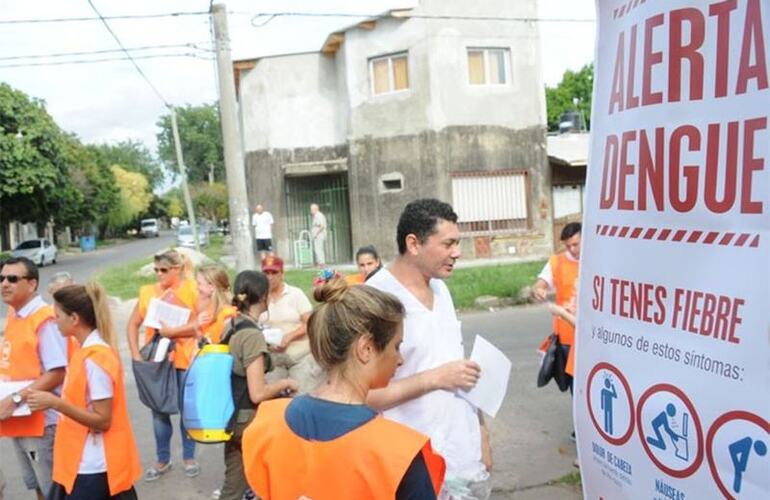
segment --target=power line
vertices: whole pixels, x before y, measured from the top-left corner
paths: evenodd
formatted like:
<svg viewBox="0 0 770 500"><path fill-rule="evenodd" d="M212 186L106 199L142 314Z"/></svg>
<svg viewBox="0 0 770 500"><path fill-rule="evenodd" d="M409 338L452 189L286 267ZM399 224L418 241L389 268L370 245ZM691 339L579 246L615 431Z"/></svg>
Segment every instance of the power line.
<svg viewBox="0 0 770 500"><path fill-rule="evenodd" d="M157 96L164 104L167 108L171 108L171 106L159 91L152 83L126 49L120 40L111 28L108 23L98 10L92 1L93 0L87 0L90 6L101 20L103 24L132 63L138 72L151 88Z"/></svg>
<svg viewBox="0 0 770 500"><path fill-rule="evenodd" d="M106 49L102 50L75 52L25 55L9 56L0 57L0 61L27 59L39 59L78 56L83 56L105 54L123 51L120 49ZM190 48L204 52L213 52L213 49L199 47L197 44L189 43L184 44L174 44L134 47L128 48L126 50L135 52L140 51L174 48Z"/></svg>
<svg viewBox="0 0 770 500"><path fill-rule="evenodd" d="M66 61L27 63L17 63L0 65L0 69L7 68L35 67L46 66L55 66L81 64L97 63L123 61L139 59L179 58L182 57L187 57L205 60L212 60L212 58L201 56L197 54L188 52L188 53L155 54L151 55L142 55L130 57L116 57L93 59L85 59Z"/></svg>
<svg viewBox="0 0 770 500"><path fill-rule="evenodd" d="M544 22L567 23L595 23L595 19L579 18L548 18L526 17L486 16L433 15L425 14L407 14L402 17L407 20L411 18L428 19L459 20L478 21L500 21L523 22ZM293 12L288 11L286 12L258 13L253 16L250 23L255 27L263 27L273 20L278 17L340 17L367 18L376 18L383 17L382 13L372 15L347 13L327 13ZM259 17L267 17L266 21L256 22Z"/></svg>
<svg viewBox="0 0 770 500"><path fill-rule="evenodd" d="M191 11L189 12L177 12L158 14L121 15L112 16L56 18L30 19L12 19L0 20L0 24L31 24L50 23L73 22L82 22L106 20L121 20L144 19L175 17L184 17L208 15L208 12L202 11Z"/></svg>

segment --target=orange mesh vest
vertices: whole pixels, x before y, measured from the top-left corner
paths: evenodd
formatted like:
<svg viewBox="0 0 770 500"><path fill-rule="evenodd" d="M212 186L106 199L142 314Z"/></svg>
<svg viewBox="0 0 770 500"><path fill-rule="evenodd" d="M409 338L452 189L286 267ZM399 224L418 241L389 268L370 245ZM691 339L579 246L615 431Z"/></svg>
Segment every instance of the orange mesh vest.
<svg viewBox="0 0 770 500"><path fill-rule="evenodd" d="M285 422L285 410L291 400L279 399L261 403L256 416L245 432L242 441L244 472L250 486L264 500L296 499L304 496L314 500L357 500L361 499L392 500L403 477L417 453L422 453L437 496L443 483L445 468L444 460L432 451L429 438L407 427L378 416L360 427L333 441L310 441L297 436Z"/></svg>
<svg viewBox="0 0 770 500"><path fill-rule="evenodd" d="M237 309L233 306L225 306L220 308L219 312L214 319L214 320L203 327L204 334L212 343L217 344L220 342L225 326L226 321L236 316L238 313Z"/></svg>
<svg viewBox="0 0 770 500"><path fill-rule="evenodd" d="M359 273L354 274L345 276L345 280L348 284L349 285L357 285L364 284L365 282L364 277Z"/></svg>
<svg viewBox="0 0 770 500"><path fill-rule="evenodd" d="M62 398L80 408L86 408L87 378L85 363L86 359L90 359L106 372L113 381L112 416L110 428L103 433L103 439L109 489L112 495L128 490L141 475L141 466L128 414L123 377L123 370L117 354L112 348L102 345L95 345L79 349L73 356L64 385ZM84 446L89 434L89 428L62 414L58 423L54 445L52 479L63 486L69 495L72 491L73 486L78 473Z"/></svg>
<svg viewBox="0 0 770 500"><path fill-rule="evenodd" d="M563 306L567 304L575 298L579 267L579 262L573 260L568 258L565 251L551 257L550 262L552 271L557 304ZM558 335L560 343L572 346L569 353L565 371L572 376L574 368L574 355L575 327L561 318L554 317L553 322L553 326L554 332Z"/></svg>
<svg viewBox="0 0 770 500"><path fill-rule="evenodd" d="M163 291L158 284L141 286L139 293L138 311L141 318L145 318L151 298L159 298L172 304L190 309L192 318L195 313L195 306L197 299L197 286L195 282L184 278L174 290ZM196 339L191 337L174 338L175 346L173 356L175 367L179 369L188 369L196 347ZM155 328L145 328L145 342L149 342L155 333Z"/></svg>
<svg viewBox="0 0 770 500"><path fill-rule="evenodd" d="M36 380L44 373L38 350L39 332L43 325L54 318L52 307L47 305L40 308L25 318L18 317L14 309L9 307L3 341L0 347L0 380L14 381L29 380ZM11 417L0 422L0 436L11 437L34 437L43 435L45 423L43 411L38 411L29 416L21 417Z"/></svg>

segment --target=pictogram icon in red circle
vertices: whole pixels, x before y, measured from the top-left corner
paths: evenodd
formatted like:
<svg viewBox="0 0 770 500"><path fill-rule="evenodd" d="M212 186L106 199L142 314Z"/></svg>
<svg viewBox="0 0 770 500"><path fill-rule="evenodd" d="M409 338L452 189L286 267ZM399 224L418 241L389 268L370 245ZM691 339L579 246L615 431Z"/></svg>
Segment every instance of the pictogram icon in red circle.
<svg viewBox="0 0 770 500"><path fill-rule="evenodd" d="M600 435L609 443L618 446L625 444L633 434L635 413L634 408L632 392L627 380L615 366L606 362L600 362L593 367L587 379L586 390L586 395L589 412L593 425ZM605 432L596 420L592 406L590 388L594 377L602 368L611 372L619 379L626 393L628 401L630 418L628 428L624 434L618 438L614 438Z"/></svg>
<svg viewBox="0 0 770 500"><path fill-rule="evenodd" d="M644 449L647 455L660 470L669 475L676 478L684 478L688 477L697 471L702 462L704 457L703 434L700 420L691 401L680 389L670 384L663 383L654 385L647 389L642 395L637 403L636 412L636 420L638 433ZM695 429L698 450L695 459L687 468L680 470L673 469L667 466L657 459L650 449L645 437L644 433L642 417L642 410L645 403L649 397L658 392L668 392L673 394L679 398L685 405L690 413Z"/></svg>
<svg viewBox="0 0 770 500"><path fill-rule="evenodd" d="M755 424L770 434L770 423L760 416L750 412L737 410L725 413L716 419L711 426L708 432L706 440L706 451L710 472L722 494L729 500L735 500L735 498L723 483L718 473L717 466L713 454L713 449L714 439L719 428L731 421L738 420L744 420Z"/></svg>

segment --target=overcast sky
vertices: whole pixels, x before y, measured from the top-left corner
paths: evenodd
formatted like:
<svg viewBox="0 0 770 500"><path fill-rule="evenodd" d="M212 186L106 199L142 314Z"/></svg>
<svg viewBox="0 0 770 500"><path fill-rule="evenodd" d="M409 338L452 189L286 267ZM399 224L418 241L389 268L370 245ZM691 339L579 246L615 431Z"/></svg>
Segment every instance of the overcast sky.
<svg viewBox="0 0 770 500"><path fill-rule="evenodd" d="M86 142L114 142L127 139L141 140L154 150L157 119L164 113L164 105L128 61L40 67L8 67L13 64L51 61L55 59L11 59L20 56L117 49L116 42L99 21L46 24L0 24L0 80L46 102L48 110L61 127L80 136ZM166 45L182 45L143 51L144 55L195 53L202 58L185 57L137 60L138 64L168 102L174 105L207 103L216 100L215 67L211 53L183 45L194 44L203 49L212 46L208 16L190 16L173 18L108 21L126 48ZM329 31L353 23L351 18L277 18L259 29L250 23L256 12L294 11L374 14L393 8L414 6L418 0L232 0L226 1L234 59L304 51L318 50ZM541 23L544 77L546 84L556 85L566 69L578 69L593 59L595 24L577 23ZM87 0L0 0L0 20L93 17L94 13ZM208 10L209 0L92 0L103 15L108 16ZM595 18L594 0L539 0L540 18ZM112 52L97 57L119 57L120 53ZM98 56L77 56L70 59L94 58Z"/></svg>

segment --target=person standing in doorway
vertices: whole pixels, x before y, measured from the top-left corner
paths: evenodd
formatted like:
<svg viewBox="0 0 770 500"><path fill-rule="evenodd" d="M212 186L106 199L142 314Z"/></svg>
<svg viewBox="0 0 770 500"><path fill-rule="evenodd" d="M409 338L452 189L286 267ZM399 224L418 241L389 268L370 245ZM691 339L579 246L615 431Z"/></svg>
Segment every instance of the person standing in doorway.
<svg viewBox="0 0 770 500"><path fill-rule="evenodd" d="M316 203L310 204L310 213L312 217L311 233L313 241L313 246L315 257L316 266L321 267L325 266L325 244L327 233L327 221L325 215L320 211L319 207Z"/></svg>
<svg viewBox="0 0 770 500"><path fill-rule="evenodd" d="M262 204L257 204L255 208L255 212L252 217L252 224L254 227L257 250L261 260L267 255L273 255L272 234L272 227L274 220L270 212L265 211Z"/></svg>

